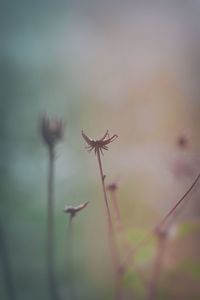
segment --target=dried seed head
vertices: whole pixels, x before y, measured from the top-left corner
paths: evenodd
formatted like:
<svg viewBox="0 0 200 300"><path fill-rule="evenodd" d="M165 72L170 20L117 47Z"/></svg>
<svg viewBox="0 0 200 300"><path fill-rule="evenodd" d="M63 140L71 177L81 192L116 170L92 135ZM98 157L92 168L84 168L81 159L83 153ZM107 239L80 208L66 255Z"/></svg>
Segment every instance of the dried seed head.
<svg viewBox="0 0 200 300"><path fill-rule="evenodd" d="M100 150L101 154L103 154L103 150L108 150L108 145L115 140L118 137L115 133L114 135L110 137L108 130L107 130L103 137L97 140L94 140L90 138L82 131L82 136L86 143L87 143L87 147L86 147L90 153L93 149L96 155Z"/></svg>
<svg viewBox="0 0 200 300"><path fill-rule="evenodd" d="M68 206L67 204L63 210L64 212L70 214L71 218L75 216L78 212L82 210L88 205L89 201L86 202L81 204L77 206Z"/></svg>
<svg viewBox="0 0 200 300"><path fill-rule="evenodd" d="M45 115L44 115L41 120L40 128L41 134L45 143L50 147L52 147L61 140L62 140L63 136L63 124L61 119L54 118L50 118Z"/></svg>

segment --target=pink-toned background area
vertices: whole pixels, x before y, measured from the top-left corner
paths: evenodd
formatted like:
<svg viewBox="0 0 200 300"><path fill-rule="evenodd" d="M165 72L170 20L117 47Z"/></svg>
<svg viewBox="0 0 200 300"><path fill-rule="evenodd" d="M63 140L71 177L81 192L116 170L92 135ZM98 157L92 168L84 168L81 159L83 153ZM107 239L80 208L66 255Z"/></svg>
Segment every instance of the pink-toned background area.
<svg viewBox="0 0 200 300"><path fill-rule="evenodd" d="M102 158L107 183L115 181L119 184L118 198L124 232L118 240L128 239L131 245L135 245L168 211L190 186L200 170L200 145L199 141L200 117L200 63L200 1L166 1L162 4L155 1L76 1L70 3L59 1L51 4L44 0L37 3L16 3L10 8L8 3L3 6L2 46L0 51L2 96L0 122L2 153L0 158L2 195L0 205L0 216L5 228L9 251L13 266L14 280L19 299L49 299L45 279L44 247L46 196L46 178L47 156L39 134L38 121L43 113L59 116L63 119L66 127L64 140L58 148L56 164L56 237L57 270L60 293L64 296L68 291L67 277L70 270L66 268L65 262L68 251L66 226L68 221L62 211L65 204L78 204L89 199L90 203L75 224L74 233L75 237L72 263L75 267L75 283L78 299L111 299L112 273L107 243L106 220L99 175L95 156L86 152L81 133L82 128L93 139L103 136L106 130L119 136ZM180 212L174 220L163 266L158 299L199 299L200 259L200 226L199 182L186 200L187 204L180 207ZM155 238L142 248L136 264L142 277L131 267L123 283L128 292L124 299L133 299L146 299L147 290L156 248ZM3 283L0 283L0 299L6 299Z"/></svg>

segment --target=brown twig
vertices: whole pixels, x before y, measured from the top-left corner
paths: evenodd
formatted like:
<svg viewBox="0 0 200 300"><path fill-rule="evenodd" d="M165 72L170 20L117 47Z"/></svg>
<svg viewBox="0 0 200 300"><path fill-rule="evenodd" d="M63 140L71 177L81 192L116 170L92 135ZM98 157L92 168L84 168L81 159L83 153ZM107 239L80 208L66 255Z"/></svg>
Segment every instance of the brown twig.
<svg viewBox="0 0 200 300"><path fill-rule="evenodd" d="M100 173L104 198L106 205L108 220L108 227L109 239L111 255L113 261L113 265L116 277L116 284L115 299L118 300L121 298L121 273L119 261L119 257L116 244L112 222L111 215L108 202L106 190L105 185L105 176L103 172L102 164L99 150L97 150L97 154L98 162Z"/></svg>
<svg viewBox="0 0 200 300"><path fill-rule="evenodd" d="M90 153L93 149L95 151L94 152L97 157L98 166L99 168L102 187L103 193L106 209L106 213L108 221L108 229L109 243L111 255L115 276L116 282L115 299L118 300L121 298L121 275L122 269L120 268L119 257L119 256L115 239L114 233L111 216L106 190L105 183L105 177L106 177L103 171L102 163L101 159L101 155L103 155L103 150L108 150L108 145L112 142L117 138L117 134L110 137L108 131L105 134L101 139L95 140L90 139L82 130L82 135L84 139L87 144L87 148Z"/></svg>
<svg viewBox="0 0 200 300"><path fill-rule="evenodd" d="M122 264L122 267L126 267L132 259L133 255L142 247L146 244L146 243L152 236L157 231L159 231L166 222L173 214L193 189L196 185L200 178L200 173L199 173L196 178L191 185L183 195L169 211L161 220L161 221L148 232L144 238L140 240L136 246L132 248L125 258Z"/></svg>
<svg viewBox="0 0 200 300"><path fill-rule="evenodd" d="M112 222L111 215L108 202L106 190L105 185L105 176L103 172L102 164L99 150L97 150L97 154L98 164L100 172L101 181L102 185L103 193L106 206L108 221L109 239L110 244L111 254L113 261L115 272L117 272L118 268L118 256L114 239L114 234Z"/></svg>

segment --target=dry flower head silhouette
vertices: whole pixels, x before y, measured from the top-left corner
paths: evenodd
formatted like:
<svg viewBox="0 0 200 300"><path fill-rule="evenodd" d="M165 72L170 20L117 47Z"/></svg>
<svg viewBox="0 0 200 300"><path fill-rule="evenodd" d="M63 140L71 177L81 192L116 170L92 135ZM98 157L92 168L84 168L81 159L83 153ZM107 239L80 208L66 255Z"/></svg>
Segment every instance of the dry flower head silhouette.
<svg viewBox="0 0 200 300"><path fill-rule="evenodd" d="M115 134L111 136L109 134L108 129L105 134L100 139L96 140L89 138L82 130L82 134L83 138L87 144L86 150L87 149L90 153L93 149L97 158L100 174L104 199L106 207L106 213L108 220L108 237L109 241L110 253L113 265L114 272L115 278L115 300L120 299L121 291L121 268L119 258L118 248L117 247L113 228L111 214L110 209L108 203L108 199L105 184L105 179L106 175L104 173L101 159L101 155L103 155L103 151L108 149L108 145L115 140L118 136Z"/></svg>
<svg viewBox="0 0 200 300"><path fill-rule="evenodd" d="M63 211L66 213L70 214L71 219L73 216L74 218L76 214L82 210L88 205L89 201L88 201L86 202L85 202L77 206L70 206L66 205Z"/></svg>
<svg viewBox="0 0 200 300"><path fill-rule="evenodd" d="M40 128L43 139L46 144L50 147L54 146L55 144L61 140L62 140L63 136L64 128L62 120L55 117L51 117L51 118L45 115L44 115L41 120L41 125L40 123L41 128Z"/></svg>
<svg viewBox="0 0 200 300"><path fill-rule="evenodd" d="M96 155L99 151L100 151L103 156L103 150L108 150L108 145L115 140L118 136L115 134L110 137L108 130L106 132L103 137L97 140L94 140L88 137L82 130L82 135L84 139L88 146L86 147L90 153L93 149Z"/></svg>

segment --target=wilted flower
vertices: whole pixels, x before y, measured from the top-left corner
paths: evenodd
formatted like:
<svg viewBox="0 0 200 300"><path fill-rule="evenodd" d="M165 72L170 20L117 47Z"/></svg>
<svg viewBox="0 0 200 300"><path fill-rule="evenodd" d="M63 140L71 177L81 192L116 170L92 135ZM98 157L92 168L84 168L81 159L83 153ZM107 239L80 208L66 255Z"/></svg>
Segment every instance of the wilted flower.
<svg viewBox="0 0 200 300"><path fill-rule="evenodd" d="M88 205L89 201L86 202L81 204L77 206L70 206L66 205L63 211L66 213L69 213L71 217L71 218L75 216L78 212L82 210Z"/></svg>
<svg viewBox="0 0 200 300"><path fill-rule="evenodd" d="M95 153L96 155L100 150L102 155L103 154L103 150L108 150L108 145L115 140L118 137L115 133L114 135L110 137L109 134L108 130L107 130L103 137L97 140L94 140L90 139L82 130L82 135L85 141L88 145L86 148L87 148L90 153L93 149Z"/></svg>
<svg viewBox="0 0 200 300"><path fill-rule="evenodd" d="M108 184L106 188L107 188L108 191L112 192L113 190L113 192L117 190L118 188L118 187L117 183L113 182L113 183Z"/></svg>
<svg viewBox="0 0 200 300"><path fill-rule="evenodd" d="M44 115L41 120L40 128L43 139L46 144L50 147L52 147L53 146L63 138L63 124L62 120L55 117L54 118L50 118L45 115Z"/></svg>

